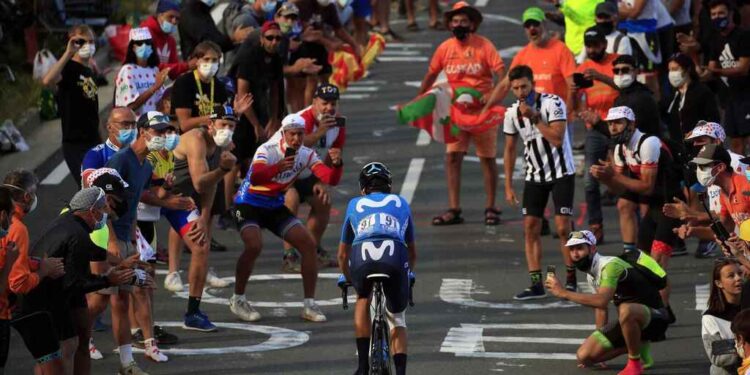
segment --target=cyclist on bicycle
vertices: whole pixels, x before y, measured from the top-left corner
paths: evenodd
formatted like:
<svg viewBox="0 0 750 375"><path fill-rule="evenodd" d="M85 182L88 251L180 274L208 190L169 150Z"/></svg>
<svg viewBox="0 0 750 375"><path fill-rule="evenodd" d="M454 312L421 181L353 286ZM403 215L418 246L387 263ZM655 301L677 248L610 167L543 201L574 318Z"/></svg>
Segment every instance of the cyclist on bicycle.
<svg viewBox="0 0 750 375"><path fill-rule="evenodd" d="M358 296L355 309L354 326L360 366L355 374L368 374L370 339L370 316L369 301L373 283L366 276L376 273L385 274L390 277L383 284L386 301L387 318L392 340L390 344L397 375L405 375L407 342L405 312L409 298L410 265L413 270L416 258L413 221L408 203L400 196L391 193L391 173L383 163L373 162L363 166L359 176L359 182L362 196L352 199L349 203L342 231L341 240L338 251L338 259L340 267L347 280L353 284Z"/></svg>

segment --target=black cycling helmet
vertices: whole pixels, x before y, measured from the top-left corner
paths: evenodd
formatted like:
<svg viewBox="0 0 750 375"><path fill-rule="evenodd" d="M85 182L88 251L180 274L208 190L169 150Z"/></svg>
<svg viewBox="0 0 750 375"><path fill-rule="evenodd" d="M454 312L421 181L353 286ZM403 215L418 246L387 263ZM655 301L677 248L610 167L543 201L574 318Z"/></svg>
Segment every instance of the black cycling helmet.
<svg viewBox="0 0 750 375"><path fill-rule="evenodd" d="M365 189L373 185L373 182L379 180L386 183L387 187L390 188L392 181L391 173L385 164L378 162L372 162L365 165L361 170L359 177L359 183L360 189Z"/></svg>

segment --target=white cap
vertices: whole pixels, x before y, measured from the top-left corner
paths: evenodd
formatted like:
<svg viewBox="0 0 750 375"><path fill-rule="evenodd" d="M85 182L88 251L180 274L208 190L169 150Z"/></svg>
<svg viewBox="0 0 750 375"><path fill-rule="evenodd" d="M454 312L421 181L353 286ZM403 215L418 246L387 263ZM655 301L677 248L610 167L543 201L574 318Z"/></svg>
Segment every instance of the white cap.
<svg viewBox="0 0 750 375"><path fill-rule="evenodd" d="M594 235L591 231L585 230L580 231L574 231L570 233L569 238L565 246L570 247L575 246L581 244L587 244L591 246L596 246L596 239Z"/></svg>
<svg viewBox="0 0 750 375"><path fill-rule="evenodd" d="M635 121L635 115L631 108L624 106L617 107L613 107L609 109L607 116L604 121L612 121L622 119L626 119L630 121Z"/></svg>
<svg viewBox="0 0 750 375"><path fill-rule="evenodd" d="M719 139L722 143L726 140L726 135L725 131L721 125L717 123L713 122L700 121L692 131L688 135L685 140L690 140L702 136L707 136L713 139Z"/></svg>
<svg viewBox="0 0 750 375"><path fill-rule="evenodd" d="M152 38L151 34L148 28L142 27L138 28L132 28L129 33L129 40L132 41L138 41L151 40Z"/></svg>
<svg viewBox="0 0 750 375"><path fill-rule="evenodd" d="M288 114L282 121L281 130L283 131L291 129L305 129L305 120L300 115L296 114Z"/></svg>

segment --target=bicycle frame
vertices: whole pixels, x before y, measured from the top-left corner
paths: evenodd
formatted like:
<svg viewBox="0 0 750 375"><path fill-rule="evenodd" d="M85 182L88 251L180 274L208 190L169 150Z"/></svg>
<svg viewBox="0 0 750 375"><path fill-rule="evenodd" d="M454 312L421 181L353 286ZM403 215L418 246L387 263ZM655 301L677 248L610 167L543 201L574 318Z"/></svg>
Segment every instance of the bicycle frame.
<svg viewBox="0 0 750 375"><path fill-rule="evenodd" d="M372 296L374 303L373 303L375 310L372 322L370 352L370 375L388 375L393 374L393 363L390 351L390 334L385 315L385 300L383 292L382 281L376 279L373 283L373 291Z"/></svg>

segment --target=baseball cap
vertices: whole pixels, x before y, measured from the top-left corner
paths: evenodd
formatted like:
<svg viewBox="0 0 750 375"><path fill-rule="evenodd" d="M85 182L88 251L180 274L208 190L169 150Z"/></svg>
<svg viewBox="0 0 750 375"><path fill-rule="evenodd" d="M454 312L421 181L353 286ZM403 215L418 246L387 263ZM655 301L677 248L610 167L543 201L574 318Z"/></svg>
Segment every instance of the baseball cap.
<svg viewBox="0 0 750 375"><path fill-rule="evenodd" d="M617 107L613 107L609 109L607 116L604 121L612 121L622 119L626 119L630 121L635 121L635 115L631 108L624 106L619 106Z"/></svg>
<svg viewBox="0 0 750 375"><path fill-rule="evenodd" d="M703 136L707 136L719 140L723 143L726 138L726 134L723 128L720 124L713 122L709 122L700 120L694 129L690 132L686 138L686 140L691 140Z"/></svg>
<svg viewBox="0 0 750 375"><path fill-rule="evenodd" d="M172 0L160 0L158 3L156 13L158 14L163 13L169 11L179 11L180 7L178 3Z"/></svg>
<svg viewBox="0 0 750 375"><path fill-rule="evenodd" d="M727 167L731 166L731 158L727 150L723 146L715 144L707 144L702 147L695 158L691 160L691 163L701 166L709 165L713 163L718 162L724 163Z"/></svg>
<svg viewBox="0 0 750 375"><path fill-rule="evenodd" d="M93 207L100 208L105 205L105 194L104 190L98 187L88 187L90 188L85 188L79 191L74 195L69 204L71 212L84 210L88 210Z"/></svg>
<svg viewBox="0 0 750 375"><path fill-rule="evenodd" d="M324 83L317 86L314 94L314 98L320 98L326 100L339 100L340 95L338 87L328 83Z"/></svg>
<svg viewBox="0 0 750 375"><path fill-rule="evenodd" d="M587 45L591 43L599 43L606 42L606 36L599 26L592 26L585 31L584 36L584 44Z"/></svg>
<svg viewBox="0 0 750 375"><path fill-rule="evenodd" d="M635 59L630 55L619 55L612 63L613 66L620 64L626 64L635 67L636 65Z"/></svg>
<svg viewBox="0 0 750 375"><path fill-rule="evenodd" d="M537 7L531 7L526 9L523 13L522 18L522 22L525 23L530 20L541 22L545 21L545 13L541 8Z"/></svg>
<svg viewBox="0 0 750 375"><path fill-rule="evenodd" d="M568 240L564 246L569 247L575 246L581 244L587 244L591 246L595 246L597 242L595 236L591 231L587 230L583 230L579 231L574 231L570 232Z"/></svg>
<svg viewBox="0 0 750 375"><path fill-rule="evenodd" d="M129 33L129 40L132 41L138 41L151 40L152 38L151 34L148 28L144 27L139 27L141 28L132 28Z"/></svg>
<svg viewBox="0 0 750 375"><path fill-rule="evenodd" d="M282 121L281 130L283 131L291 129L304 129L305 125L305 120L300 115L296 114L288 114Z"/></svg>
<svg viewBox="0 0 750 375"><path fill-rule="evenodd" d="M596 6L595 11L595 15L614 16L618 14L618 10L617 6L614 2L610 1L603 1Z"/></svg>
<svg viewBox="0 0 750 375"><path fill-rule="evenodd" d="M118 196L123 196L127 187L129 186L122 178L118 171L112 168L105 168L107 167L97 169L86 175L84 184L85 186L102 188L107 194L114 194Z"/></svg>
<svg viewBox="0 0 750 375"><path fill-rule="evenodd" d="M280 27L278 23L273 21L265 21L262 26L261 29L261 34L265 34L267 31L274 30L280 30Z"/></svg>
<svg viewBox="0 0 750 375"><path fill-rule="evenodd" d="M230 105L226 105L217 106L214 111L210 116L211 120L220 119L229 120L237 122L238 120L233 109Z"/></svg>
<svg viewBox="0 0 750 375"><path fill-rule="evenodd" d="M137 123L138 128L149 128L154 129L158 131L162 131L170 128L174 129L174 126L171 124L169 116L166 115L161 112L157 111L150 111L140 116Z"/></svg>
<svg viewBox="0 0 750 375"><path fill-rule="evenodd" d="M290 2L286 2L276 11L276 16L285 16L294 15L299 16L299 8L294 4Z"/></svg>

